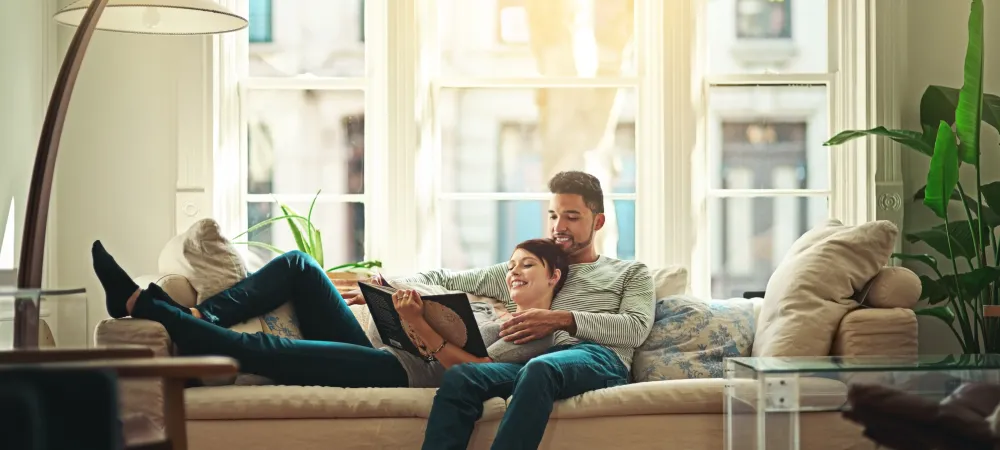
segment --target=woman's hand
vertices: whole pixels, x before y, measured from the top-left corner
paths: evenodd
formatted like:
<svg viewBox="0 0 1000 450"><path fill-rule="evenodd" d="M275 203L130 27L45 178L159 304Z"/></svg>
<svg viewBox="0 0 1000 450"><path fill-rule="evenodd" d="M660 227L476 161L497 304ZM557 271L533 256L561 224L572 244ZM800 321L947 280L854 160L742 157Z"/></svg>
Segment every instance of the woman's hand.
<svg viewBox="0 0 1000 450"><path fill-rule="evenodd" d="M398 290L392 296L394 306L401 319L410 322L415 322L423 319L423 303L418 293L412 290Z"/></svg>

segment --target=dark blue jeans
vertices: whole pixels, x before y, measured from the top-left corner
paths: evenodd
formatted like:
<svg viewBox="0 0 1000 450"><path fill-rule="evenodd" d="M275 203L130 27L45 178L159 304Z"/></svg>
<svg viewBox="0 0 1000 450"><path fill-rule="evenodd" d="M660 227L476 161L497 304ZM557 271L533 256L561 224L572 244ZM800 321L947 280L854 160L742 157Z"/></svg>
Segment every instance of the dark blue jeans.
<svg viewBox="0 0 1000 450"><path fill-rule="evenodd" d="M157 299L140 298L133 310L132 316L156 321L164 326L183 355L220 355L235 358L239 363L241 372L265 376L280 384L346 387L408 387L408 378L400 362L391 354L373 347L348 306L324 272L310 256L296 250L280 256L232 287L206 300L197 307L205 319L201 319ZM246 334L226 329L232 326L274 310L288 300L292 303L304 340L294 340L263 333Z"/></svg>
<svg viewBox="0 0 1000 450"><path fill-rule="evenodd" d="M495 363L463 364L452 367L445 372L442 384L435 395L422 449L466 450L476 422L482 415L484 401L494 397L513 397L501 421L492 449L536 449L540 444L555 401L572 397L586 392L627 383L628 371L616 355L604 347L589 342L568 346L556 346L525 364Z"/></svg>

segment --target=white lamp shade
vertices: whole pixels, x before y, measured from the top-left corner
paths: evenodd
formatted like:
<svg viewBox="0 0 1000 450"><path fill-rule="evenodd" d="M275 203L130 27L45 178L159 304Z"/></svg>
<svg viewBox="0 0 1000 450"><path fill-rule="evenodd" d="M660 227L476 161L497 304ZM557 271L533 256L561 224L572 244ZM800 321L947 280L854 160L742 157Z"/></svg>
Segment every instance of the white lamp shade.
<svg viewBox="0 0 1000 450"><path fill-rule="evenodd" d="M109 0L98 21L96 28L100 30L147 34L184 35L194 35L224 33L240 30L248 26L248 21L211 0ZM53 18L59 23L71 26L79 26L92 0L77 0L57 13Z"/></svg>

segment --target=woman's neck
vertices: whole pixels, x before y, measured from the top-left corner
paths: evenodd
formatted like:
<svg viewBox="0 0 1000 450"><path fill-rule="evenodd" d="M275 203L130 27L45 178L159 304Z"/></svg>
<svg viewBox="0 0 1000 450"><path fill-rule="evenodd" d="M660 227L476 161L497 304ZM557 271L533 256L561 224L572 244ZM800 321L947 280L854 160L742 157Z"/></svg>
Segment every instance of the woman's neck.
<svg viewBox="0 0 1000 450"><path fill-rule="evenodd" d="M550 309L551 305L552 297L551 293L544 296L536 299L527 300L517 304L516 311L521 311L531 309Z"/></svg>

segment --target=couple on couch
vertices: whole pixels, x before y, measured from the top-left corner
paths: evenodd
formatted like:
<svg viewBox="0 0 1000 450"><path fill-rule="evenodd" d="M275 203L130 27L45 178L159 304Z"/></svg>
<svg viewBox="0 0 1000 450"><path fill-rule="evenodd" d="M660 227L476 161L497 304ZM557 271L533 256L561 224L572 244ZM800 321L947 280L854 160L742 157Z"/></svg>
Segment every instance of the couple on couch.
<svg viewBox="0 0 1000 450"><path fill-rule="evenodd" d="M132 316L162 323L183 355L225 355L237 359L243 372L267 377L280 384L346 387L437 387L422 447L429 449L465 449L486 400L493 397L512 398L497 432L493 448L538 448L555 401L594 390L628 383L633 350L646 339L654 318L654 288L650 273L642 263L598 256L593 244L595 234L604 225L603 194L599 181L587 173L572 171L558 174L550 180L549 226L552 238L530 240L518 245L508 262L460 272L430 271L398 281L421 282L501 300L514 315L495 330L495 324L480 324L486 345L514 347L521 351L497 352L517 358L478 358L449 343L423 320L420 295L411 290L399 290L392 296L397 311L424 347L427 360L390 348L374 348L347 305L364 302L360 294L343 299L318 264L302 252L290 252L277 258L242 281L191 309L177 304L154 283L141 290L97 241L93 249L94 269L107 294L107 310L113 318ZM293 340L261 333L245 335L227 328L277 308L291 300L304 340Z"/></svg>

